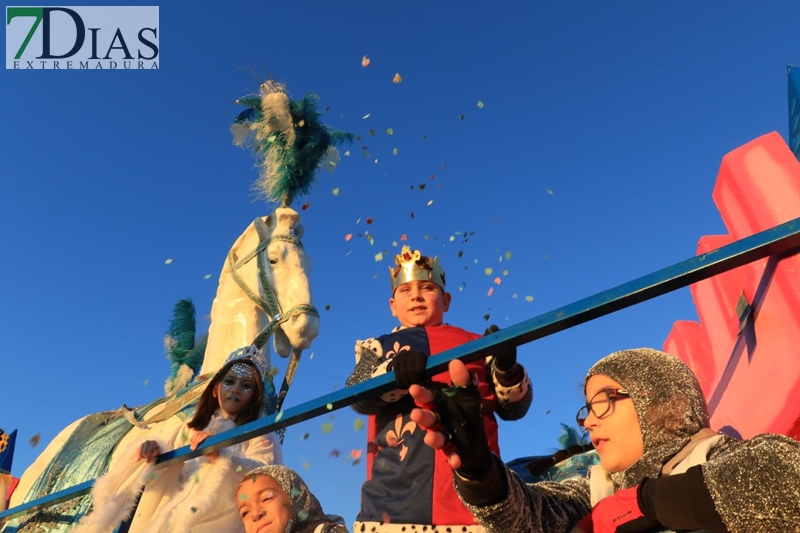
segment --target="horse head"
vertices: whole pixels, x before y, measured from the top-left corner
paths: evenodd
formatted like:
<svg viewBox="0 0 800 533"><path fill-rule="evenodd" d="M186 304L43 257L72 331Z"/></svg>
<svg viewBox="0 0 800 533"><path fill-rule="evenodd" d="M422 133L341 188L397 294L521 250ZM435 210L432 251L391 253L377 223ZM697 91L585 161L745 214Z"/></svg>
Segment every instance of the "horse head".
<svg viewBox="0 0 800 533"><path fill-rule="evenodd" d="M259 286L261 298L268 302L273 295L277 300L279 315L270 318L278 322L273 331L273 343L276 353L283 357L288 357L293 349L307 349L319 333L319 316L312 303L308 278L311 262L305 252L300 240L304 232L298 213L290 208L284 207L278 209L265 220L259 217L253 222L261 243L263 261L258 264L263 265Z"/></svg>

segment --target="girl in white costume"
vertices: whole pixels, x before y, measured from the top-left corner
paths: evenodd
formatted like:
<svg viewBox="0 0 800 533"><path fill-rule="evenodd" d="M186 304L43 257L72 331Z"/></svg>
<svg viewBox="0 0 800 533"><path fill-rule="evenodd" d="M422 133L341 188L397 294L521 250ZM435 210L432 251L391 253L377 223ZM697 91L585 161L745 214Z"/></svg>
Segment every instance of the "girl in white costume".
<svg viewBox="0 0 800 533"><path fill-rule="evenodd" d="M115 530L136 509L129 529L130 533L229 533L244 531L235 505L227 495L234 493L245 472L256 467L282 462L280 444L274 434L237 444L216 452L159 470L155 469L155 459L160 453L188 445L193 451L207 438L252 421L265 414L264 384L269 378L269 369L264 358L254 346L234 351L220 370L209 382L200 398L195 415L188 421L173 417L145 431L110 469L107 474L97 480L92 490L93 510L81 520L72 533L108 533Z"/></svg>

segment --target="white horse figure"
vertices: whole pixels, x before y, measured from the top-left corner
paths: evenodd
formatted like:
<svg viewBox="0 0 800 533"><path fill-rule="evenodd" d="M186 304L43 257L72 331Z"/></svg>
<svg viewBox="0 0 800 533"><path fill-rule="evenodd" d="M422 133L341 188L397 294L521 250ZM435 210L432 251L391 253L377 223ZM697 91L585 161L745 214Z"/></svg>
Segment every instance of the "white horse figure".
<svg viewBox="0 0 800 533"><path fill-rule="evenodd" d="M274 348L279 355L286 357L293 353L296 358L303 349L308 348L317 335L319 328L319 316L312 304L307 274L311 263L300 242L303 232L298 213L289 208L278 208L272 215L255 219L235 242L222 269L217 293L212 306L209 338L201 374L218 370L232 351L258 341L263 345L271 332L274 338ZM48 467L78 426L87 416L69 425L56 436L23 474L10 502L11 508L20 505L31 487ZM167 398L144 414L138 413L143 422L136 425L171 423L178 418L171 415L186 404L187 392L179 403L175 397ZM128 449L130 443L141 436L141 429L126 432L115 448L108 467L113 468L119 452ZM196 400L204 386L197 386ZM269 361L269 348L263 349Z"/></svg>

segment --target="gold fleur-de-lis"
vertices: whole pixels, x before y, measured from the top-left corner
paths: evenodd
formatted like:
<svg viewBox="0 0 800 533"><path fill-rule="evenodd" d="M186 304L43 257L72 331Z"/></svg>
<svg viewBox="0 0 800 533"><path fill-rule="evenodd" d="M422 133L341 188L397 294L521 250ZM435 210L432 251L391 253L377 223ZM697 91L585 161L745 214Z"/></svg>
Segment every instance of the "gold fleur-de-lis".
<svg viewBox="0 0 800 533"><path fill-rule="evenodd" d="M399 453L401 462L403 461L408 452L408 448L404 442L404 436L406 433L413 434L417 427L416 422L410 421L403 425L403 415L398 415L395 420L395 426L393 430L389 430L386 437L387 442L393 447L400 445L401 449Z"/></svg>
<svg viewBox="0 0 800 533"><path fill-rule="evenodd" d="M411 349L410 345L400 346L399 341L396 341L393 346L393 349L387 352L386 355L387 358L394 356L401 352L410 350Z"/></svg>

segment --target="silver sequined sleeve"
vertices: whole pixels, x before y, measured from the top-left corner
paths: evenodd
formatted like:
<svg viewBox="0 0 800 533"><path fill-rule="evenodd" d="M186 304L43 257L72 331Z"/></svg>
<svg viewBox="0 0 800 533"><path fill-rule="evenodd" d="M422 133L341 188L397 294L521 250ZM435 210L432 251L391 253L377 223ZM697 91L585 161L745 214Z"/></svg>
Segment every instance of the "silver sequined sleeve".
<svg viewBox="0 0 800 533"><path fill-rule="evenodd" d="M711 453L707 463L703 465L703 475L717 510L731 533L772 533L795 532L800 529L800 443L782 435L763 434L746 441L726 440Z"/></svg>
<svg viewBox="0 0 800 533"><path fill-rule="evenodd" d="M474 506L465 501L461 495L456 484L456 489L462 500L478 520L486 529L487 533L515 533L520 532L543 533L565 533L571 530L578 520L590 512L590 492L588 479L578 477L559 482L546 481L528 485L512 471L505 469L510 493L506 499L496 504L485 506Z"/></svg>

